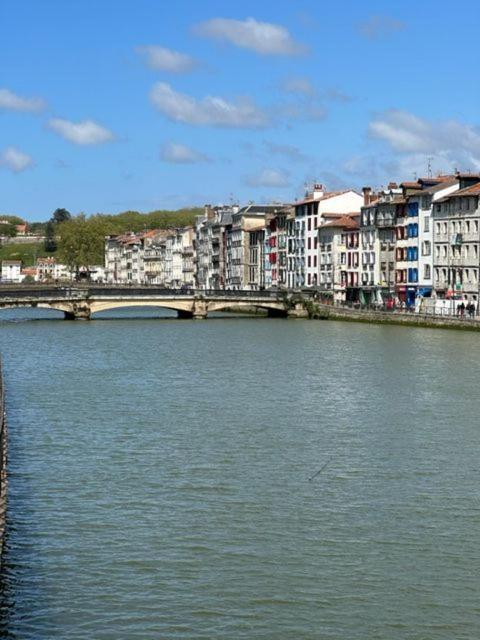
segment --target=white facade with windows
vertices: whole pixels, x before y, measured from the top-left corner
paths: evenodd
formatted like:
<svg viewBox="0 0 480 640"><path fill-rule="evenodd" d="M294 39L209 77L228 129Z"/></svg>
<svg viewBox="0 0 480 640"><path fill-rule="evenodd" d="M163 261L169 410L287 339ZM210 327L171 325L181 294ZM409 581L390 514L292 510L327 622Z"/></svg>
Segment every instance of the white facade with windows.
<svg viewBox="0 0 480 640"><path fill-rule="evenodd" d="M311 192L307 193L305 199L295 204L295 217L287 237L290 247L287 256L294 258L289 262L287 279L290 287L316 287L319 283L318 244L318 228L330 217L359 213L360 209L364 202L363 197L355 191L350 189L342 191L326 192L321 184L315 184Z"/></svg>

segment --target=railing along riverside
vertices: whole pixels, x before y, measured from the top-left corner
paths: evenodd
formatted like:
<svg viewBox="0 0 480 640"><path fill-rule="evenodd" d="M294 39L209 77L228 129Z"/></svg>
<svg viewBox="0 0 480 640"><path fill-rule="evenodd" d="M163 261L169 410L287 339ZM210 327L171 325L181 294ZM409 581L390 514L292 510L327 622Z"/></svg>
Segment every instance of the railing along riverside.
<svg viewBox="0 0 480 640"><path fill-rule="evenodd" d="M4 543L6 520L7 496L7 455L8 435L5 408L4 380L1 359L0 362L0 561L2 556Z"/></svg>

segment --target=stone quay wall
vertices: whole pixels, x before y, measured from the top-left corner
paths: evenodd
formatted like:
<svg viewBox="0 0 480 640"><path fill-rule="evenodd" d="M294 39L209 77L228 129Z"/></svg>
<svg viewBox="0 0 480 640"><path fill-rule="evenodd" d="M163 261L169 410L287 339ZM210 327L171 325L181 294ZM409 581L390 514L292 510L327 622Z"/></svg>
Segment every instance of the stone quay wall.
<svg viewBox="0 0 480 640"><path fill-rule="evenodd" d="M321 304L307 305L310 318L324 319L381 324L388 324L429 328L454 329L459 330L480 331L480 320L476 317L475 319L439 316L417 313L405 313L390 311L382 311L359 309Z"/></svg>

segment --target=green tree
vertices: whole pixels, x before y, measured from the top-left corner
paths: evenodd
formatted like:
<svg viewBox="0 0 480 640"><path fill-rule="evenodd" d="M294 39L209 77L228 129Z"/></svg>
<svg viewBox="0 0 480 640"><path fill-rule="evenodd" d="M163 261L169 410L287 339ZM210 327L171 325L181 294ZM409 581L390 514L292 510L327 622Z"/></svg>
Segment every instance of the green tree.
<svg viewBox="0 0 480 640"><path fill-rule="evenodd" d="M81 267L87 267L94 264L103 264L104 258L104 238L108 231L105 221L100 217L94 217L87 220L82 213L62 223L58 227L58 256L61 262L65 263L76 276L78 278Z"/></svg>
<svg viewBox="0 0 480 640"><path fill-rule="evenodd" d="M17 235L16 225L11 223L7 224L1 224L0 227L0 235L6 236L9 237L16 237Z"/></svg>
<svg viewBox="0 0 480 640"><path fill-rule="evenodd" d="M69 211L64 208L57 208L54 212L51 219L53 223L59 224L67 221L71 219L71 215Z"/></svg>
<svg viewBox="0 0 480 640"><path fill-rule="evenodd" d="M46 225L45 230L45 240L44 245L45 251L52 253L57 250L57 243L55 235L55 225L53 221L49 220Z"/></svg>

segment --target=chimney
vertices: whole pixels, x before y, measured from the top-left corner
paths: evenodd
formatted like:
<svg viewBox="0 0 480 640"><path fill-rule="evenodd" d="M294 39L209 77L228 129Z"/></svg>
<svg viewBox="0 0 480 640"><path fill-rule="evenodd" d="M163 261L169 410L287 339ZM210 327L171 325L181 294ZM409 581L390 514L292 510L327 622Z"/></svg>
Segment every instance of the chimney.
<svg viewBox="0 0 480 640"><path fill-rule="evenodd" d="M321 198L324 194L324 188L322 184L316 183L313 186L313 190L312 195L314 200L317 200Z"/></svg>
<svg viewBox="0 0 480 640"><path fill-rule="evenodd" d="M213 209L212 205L208 204L206 204L205 207L205 215L208 220L210 220L214 217L215 213L214 209Z"/></svg>
<svg viewBox="0 0 480 640"><path fill-rule="evenodd" d="M362 191L364 199L364 206L368 206L370 204L372 197L372 191L371 187L363 187Z"/></svg>

